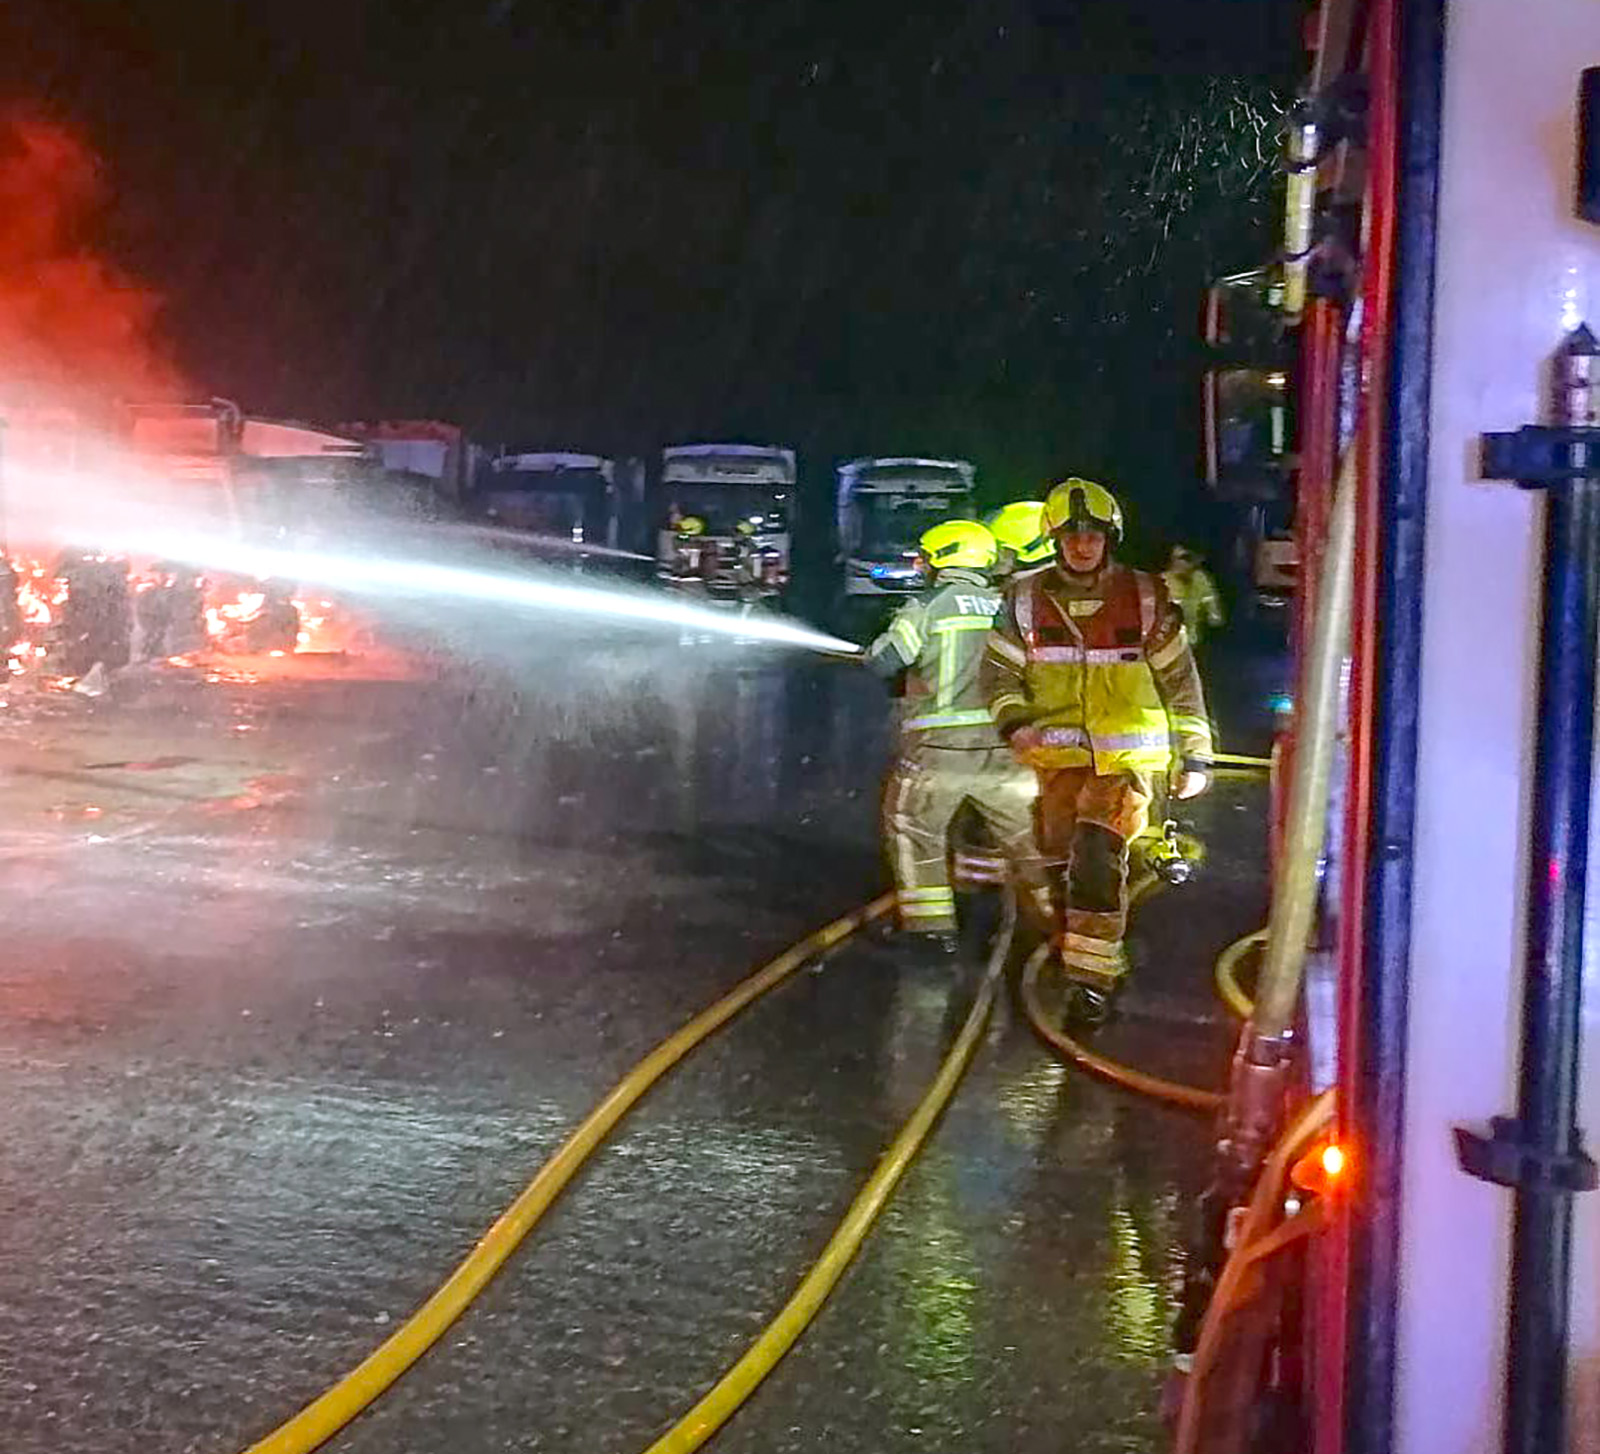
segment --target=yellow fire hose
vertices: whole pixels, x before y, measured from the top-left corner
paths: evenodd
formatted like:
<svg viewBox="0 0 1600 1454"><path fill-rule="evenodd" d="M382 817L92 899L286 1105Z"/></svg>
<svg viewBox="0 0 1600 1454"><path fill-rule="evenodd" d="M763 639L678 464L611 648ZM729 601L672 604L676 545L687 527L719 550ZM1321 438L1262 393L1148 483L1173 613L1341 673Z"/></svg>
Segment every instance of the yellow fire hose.
<svg viewBox="0 0 1600 1454"><path fill-rule="evenodd" d="M1268 942L1268 930L1264 927L1235 941L1225 949L1214 963L1214 981L1219 996L1240 1019L1248 1020L1254 1012L1254 1002L1238 985L1237 972L1240 964Z"/></svg>
<svg viewBox="0 0 1600 1454"><path fill-rule="evenodd" d="M1208 1306L1185 1388L1176 1437L1176 1454L1195 1454L1199 1442L1207 1381L1218 1361L1230 1318L1242 1302L1243 1280L1251 1269L1283 1247L1321 1226L1322 1211L1278 1223L1284 1184L1294 1159L1334 1118L1337 1092L1329 1089L1305 1106L1268 1156L1233 1241L1232 1247Z"/></svg>
<svg viewBox="0 0 1600 1454"><path fill-rule="evenodd" d="M1222 753L1216 753L1211 759L1216 765L1261 770L1270 770L1273 766L1273 759L1269 758Z"/></svg>
<svg viewBox="0 0 1600 1454"><path fill-rule="evenodd" d="M704 1445L751 1395L811 1323L853 1259L903 1175L958 1088L987 1024L1010 950L1016 919L1015 896L1005 895L1005 918L969 1014L929 1089L861 1189L821 1255L780 1312L721 1379L676 1424L648 1447L647 1454L688 1454Z"/></svg>
<svg viewBox="0 0 1600 1454"><path fill-rule="evenodd" d="M1093 1051L1050 1022L1039 999L1038 978L1053 949L1047 942L1037 949L1024 966L1020 989L1025 1012L1035 1034L1061 1056L1089 1073L1133 1092L1185 1109L1210 1113L1219 1110L1226 1098L1222 1093L1168 1080L1121 1064Z"/></svg>
<svg viewBox="0 0 1600 1454"><path fill-rule="evenodd" d="M784 952L666 1039L620 1080L545 1164L466 1257L419 1309L355 1368L277 1429L249 1447L245 1454L304 1454L316 1448L378 1398L444 1334L527 1236L551 1204L626 1113L687 1054L746 1007L788 978L798 969L890 910L895 897L888 893L820 929Z"/></svg>
<svg viewBox="0 0 1600 1454"><path fill-rule="evenodd" d="M1208 1113L1217 1111L1226 1100L1223 1093L1168 1080L1120 1063L1093 1051L1050 1021L1039 998L1038 977L1050 958L1051 946L1047 943L1039 947L1024 965L1019 988L1024 1012L1035 1035L1061 1057L1089 1073L1129 1091L1185 1109ZM1160 888L1163 881L1153 872L1144 874L1129 889L1129 907L1131 911Z"/></svg>

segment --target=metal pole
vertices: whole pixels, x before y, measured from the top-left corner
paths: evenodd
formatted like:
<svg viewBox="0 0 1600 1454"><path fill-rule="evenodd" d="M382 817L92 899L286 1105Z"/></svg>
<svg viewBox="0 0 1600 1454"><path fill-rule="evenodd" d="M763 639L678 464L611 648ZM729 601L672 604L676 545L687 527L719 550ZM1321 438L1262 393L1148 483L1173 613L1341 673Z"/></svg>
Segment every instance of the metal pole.
<svg viewBox="0 0 1600 1454"><path fill-rule="evenodd" d="M1497 1118L1489 1135L1457 1130L1458 1149L1467 1171L1515 1190L1503 1449L1509 1454L1555 1454L1566 1447L1572 1195L1596 1185L1596 1169L1584 1152L1577 1116L1584 913L1592 782L1597 635L1600 624L1600 430L1595 427L1600 348L1586 327L1568 337L1555 359L1556 427L1486 438L1487 473L1546 488L1545 563L1531 824L1518 1104L1515 1120Z"/></svg>
<svg viewBox="0 0 1600 1454"><path fill-rule="evenodd" d="M1565 1160L1582 1149L1576 1122L1584 902L1587 872L1596 675L1597 626L1600 622L1600 480L1591 475L1551 489L1547 495L1540 685L1532 808L1527 937L1518 1108L1524 1146L1544 1159ZM1508 1454L1565 1449L1565 1429L1572 1199L1569 1190L1542 1179L1518 1189L1513 1233L1506 1442ZM1557 368L1567 373L1573 355L1568 349Z"/></svg>

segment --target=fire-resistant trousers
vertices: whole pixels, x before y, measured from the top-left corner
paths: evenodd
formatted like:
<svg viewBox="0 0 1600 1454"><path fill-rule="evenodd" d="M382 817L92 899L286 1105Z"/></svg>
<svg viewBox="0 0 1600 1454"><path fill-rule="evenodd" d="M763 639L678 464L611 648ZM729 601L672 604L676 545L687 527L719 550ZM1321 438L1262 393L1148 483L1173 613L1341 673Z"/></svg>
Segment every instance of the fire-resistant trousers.
<svg viewBox="0 0 1600 1454"><path fill-rule="evenodd" d="M1038 783L1036 773L1018 763L1007 748L959 749L913 743L906 745L890 776L884 803L884 834L896 883L899 920L903 929L926 933L948 933L956 928L955 900L950 877L950 830L958 812L970 804L991 840L1010 863L1023 891L1042 899L1048 896L1048 879L1035 845L1034 806Z"/></svg>
<svg viewBox="0 0 1600 1454"><path fill-rule="evenodd" d="M1039 848L1051 869L1062 930L1061 958L1068 975L1102 987L1117 981L1127 968L1123 942L1127 924L1129 847L1147 826L1154 788L1149 773L1139 772L1104 775L1084 767L1039 772Z"/></svg>

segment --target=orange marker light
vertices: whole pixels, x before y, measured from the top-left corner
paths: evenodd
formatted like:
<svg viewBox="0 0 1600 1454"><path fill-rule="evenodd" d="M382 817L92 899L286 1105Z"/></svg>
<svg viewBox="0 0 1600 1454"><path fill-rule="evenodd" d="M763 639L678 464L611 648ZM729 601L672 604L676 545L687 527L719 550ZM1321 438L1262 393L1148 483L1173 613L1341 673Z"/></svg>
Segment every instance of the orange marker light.
<svg viewBox="0 0 1600 1454"><path fill-rule="evenodd" d="M1349 1153L1338 1142L1330 1142L1305 1152L1293 1166L1290 1173L1291 1183L1302 1191L1325 1196L1344 1192L1350 1176L1351 1166Z"/></svg>

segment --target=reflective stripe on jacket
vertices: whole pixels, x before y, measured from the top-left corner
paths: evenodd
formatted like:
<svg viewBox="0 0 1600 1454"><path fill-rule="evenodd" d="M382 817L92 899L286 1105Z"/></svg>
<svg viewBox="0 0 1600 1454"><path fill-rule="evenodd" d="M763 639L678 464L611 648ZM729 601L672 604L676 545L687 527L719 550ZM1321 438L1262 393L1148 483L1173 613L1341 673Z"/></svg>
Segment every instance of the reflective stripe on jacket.
<svg viewBox="0 0 1600 1454"><path fill-rule="evenodd" d="M940 572L933 593L904 605L865 653L869 665L886 674L905 672L906 688L901 707L900 732L942 747L989 750L1000 743L980 678L984 646L1002 597L981 573L957 568Z"/></svg>
<svg viewBox="0 0 1600 1454"><path fill-rule="evenodd" d="M987 648L983 677L995 721L1005 734L1026 723L1039 729L1039 741L1030 758L1038 768L1092 767L1098 774L1168 769L1176 756L1198 765L1210 763L1212 738L1197 670L1180 615L1157 578L1113 563L1089 582L1077 581L1054 568L1016 582L1009 591Z"/></svg>

